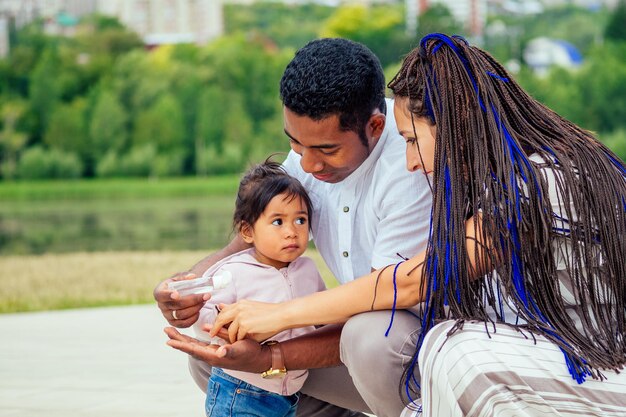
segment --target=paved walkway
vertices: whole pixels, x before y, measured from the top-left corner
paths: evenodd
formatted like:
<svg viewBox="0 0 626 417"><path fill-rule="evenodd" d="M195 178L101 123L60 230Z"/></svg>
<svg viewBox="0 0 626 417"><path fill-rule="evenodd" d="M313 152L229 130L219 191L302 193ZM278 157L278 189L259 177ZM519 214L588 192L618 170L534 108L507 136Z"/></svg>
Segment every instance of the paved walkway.
<svg viewBox="0 0 626 417"><path fill-rule="evenodd" d="M97 308L34 313L6 314L0 315L0 416L93 417L141 417L146 416L203 417L203 395L188 375L186 355L165 345L166 337L162 330L167 325L155 305Z"/></svg>

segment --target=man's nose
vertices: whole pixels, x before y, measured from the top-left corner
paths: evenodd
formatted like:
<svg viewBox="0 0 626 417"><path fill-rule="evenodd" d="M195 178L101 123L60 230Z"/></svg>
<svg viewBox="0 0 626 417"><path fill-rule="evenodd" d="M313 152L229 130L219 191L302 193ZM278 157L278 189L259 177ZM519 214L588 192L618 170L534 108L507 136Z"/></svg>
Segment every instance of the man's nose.
<svg viewBox="0 0 626 417"><path fill-rule="evenodd" d="M320 172L324 167L323 162L316 156L314 151L308 150L303 150L301 154L301 160L300 162L303 170L308 173L313 173Z"/></svg>

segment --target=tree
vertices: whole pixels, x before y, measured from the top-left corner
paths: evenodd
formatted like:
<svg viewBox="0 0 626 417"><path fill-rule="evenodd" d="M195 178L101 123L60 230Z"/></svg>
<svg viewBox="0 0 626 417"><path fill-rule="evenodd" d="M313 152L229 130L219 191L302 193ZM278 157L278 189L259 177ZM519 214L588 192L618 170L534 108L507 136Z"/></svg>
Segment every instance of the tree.
<svg viewBox="0 0 626 417"><path fill-rule="evenodd" d="M40 60L34 69L32 74L29 92L29 96L32 108L38 119L39 131L37 132L41 137L47 128L49 116L51 114L60 98L60 87L58 81L59 60L55 48L48 48L44 52Z"/></svg>
<svg viewBox="0 0 626 417"><path fill-rule="evenodd" d="M611 16L605 30L605 37L607 40L618 41L626 41L626 0L621 0Z"/></svg>
<svg viewBox="0 0 626 417"><path fill-rule="evenodd" d="M87 134L84 117L85 107L85 99L78 99L69 104L61 104L54 109L50 117L49 124L44 136L44 142L52 149L56 149L67 152L76 153L83 160L89 160L90 145Z"/></svg>
<svg viewBox="0 0 626 417"><path fill-rule="evenodd" d="M133 149L142 149L147 146L154 147L156 154L152 167L152 175L180 175L183 171L183 165L185 158L190 151L184 144L185 132L184 121L181 106L172 94L167 93L157 100L153 106L139 113L134 127L133 138Z"/></svg>
<svg viewBox="0 0 626 417"><path fill-rule="evenodd" d="M11 100L4 103L0 109L0 114L2 122L2 130L0 130L0 146L2 158L0 160L0 176L5 179L11 179L15 177L17 166L17 156L27 143L28 135L17 128L20 118L24 115L26 103L20 100Z"/></svg>
<svg viewBox="0 0 626 417"><path fill-rule="evenodd" d="M455 20L449 9L444 4L433 4L423 13L418 17L418 39L426 35L426 34L438 32L440 33L457 34L462 34L464 31L461 24Z"/></svg>
<svg viewBox="0 0 626 417"><path fill-rule="evenodd" d="M402 10L397 7L366 7L362 5L348 5L339 7L335 13L328 19L320 31L320 37L344 37L365 44L377 55L384 67L401 59L401 57L409 51L414 40L406 35Z"/></svg>
<svg viewBox="0 0 626 417"><path fill-rule="evenodd" d="M98 97L89 124L89 132L92 151L95 159L100 159L109 151L118 152L122 151L126 147L128 134L126 126L127 120L127 115L125 110L113 92L108 90L103 90Z"/></svg>

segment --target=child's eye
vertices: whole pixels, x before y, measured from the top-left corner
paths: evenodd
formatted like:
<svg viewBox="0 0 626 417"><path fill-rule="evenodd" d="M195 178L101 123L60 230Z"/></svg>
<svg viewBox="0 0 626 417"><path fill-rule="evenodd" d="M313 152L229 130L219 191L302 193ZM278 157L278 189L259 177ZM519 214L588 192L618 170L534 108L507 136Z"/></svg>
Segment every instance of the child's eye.
<svg viewBox="0 0 626 417"><path fill-rule="evenodd" d="M283 223L281 219L276 219L272 221L272 225L279 226L283 224L281 223Z"/></svg>
<svg viewBox="0 0 626 417"><path fill-rule="evenodd" d="M411 144L412 145L416 143L416 138L406 138L406 142L407 144Z"/></svg>
<svg viewBox="0 0 626 417"><path fill-rule="evenodd" d="M296 219L296 224L299 225L303 225L307 223L307 219L303 217L301 217Z"/></svg>

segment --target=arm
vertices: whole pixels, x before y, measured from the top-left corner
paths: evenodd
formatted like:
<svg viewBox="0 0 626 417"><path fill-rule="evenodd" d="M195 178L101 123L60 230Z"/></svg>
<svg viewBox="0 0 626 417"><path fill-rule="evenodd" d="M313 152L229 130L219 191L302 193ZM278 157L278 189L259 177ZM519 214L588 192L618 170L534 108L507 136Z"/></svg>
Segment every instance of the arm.
<svg viewBox="0 0 626 417"><path fill-rule="evenodd" d="M170 339L167 344L172 347L188 354L212 366L255 373L262 373L271 367L271 354L269 348L251 339L245 339L226 346L219 347L202 342L188 336L183 335L173 328L166 328L165 331ZM326 326L308 334L295 338L280 343L287 369L306 369L328 367L340 364L339 349L339 343L342 326Z"/></svg>
<svg viewBox="0 0 626 417"><path fill-rule="evenodd" d="M397 268L396 279L397 294L394 290L393 275L395 264L335 288L279 304L260 303L244 300L224 308L218 317L210 334L214 334L230 322L228 330L231 341L255 335L281 331L286 329L311 325L343 322L353 315L366 311L390 309L395 303L396 308L407 308L425 300L426 289L422 279L422 271L425 251L403 263ZM468 254L476 254L467 258L472 268L485 263L476 261L483 256L484 246L475 240L480 234L480 217L473 217L466 222L466 234ZM480 276L488 271L477 271L476 276Z"/></svg>
<svg viewBox="0 0 626 417"><path fill-rule="evenodd" d="M153 295L164 317L170 325L181 328L189 327L197 321L200 310L206 301L210 298L210 294L199 294L182 297L175 291L168 289L168 283L175 281L194 278L202 273L211 266L220 260L228 256L250 247L237 235L226 247L206 257L195 265L188 271L176 274L160 283L153 291ZM172 315L175 310L177 318Z"/></svg>

